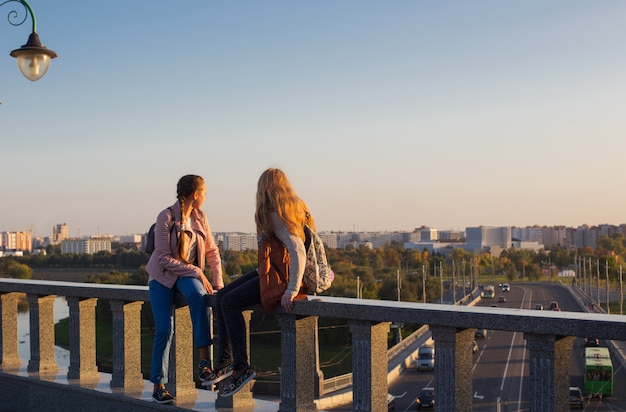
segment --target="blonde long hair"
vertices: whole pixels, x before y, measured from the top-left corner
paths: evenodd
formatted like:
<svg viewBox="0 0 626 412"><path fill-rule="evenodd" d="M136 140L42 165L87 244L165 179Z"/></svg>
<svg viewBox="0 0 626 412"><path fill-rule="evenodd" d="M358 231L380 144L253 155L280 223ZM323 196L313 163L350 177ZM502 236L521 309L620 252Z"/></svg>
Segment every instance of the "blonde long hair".
<svg viewBox="0 0 626 412"><path fill-rule="evenodd" d="M273 226L270 215L272 212L276 212L290 232L298 236L304 241L305 237L303 227L305 223L315 231L314 218L310 215L307 204L297 195L285 173L281 169L269 168L263 172L259 178L256 197L256 205L255 220L257 227L257 233L270 237L274 236Z"/></svg>

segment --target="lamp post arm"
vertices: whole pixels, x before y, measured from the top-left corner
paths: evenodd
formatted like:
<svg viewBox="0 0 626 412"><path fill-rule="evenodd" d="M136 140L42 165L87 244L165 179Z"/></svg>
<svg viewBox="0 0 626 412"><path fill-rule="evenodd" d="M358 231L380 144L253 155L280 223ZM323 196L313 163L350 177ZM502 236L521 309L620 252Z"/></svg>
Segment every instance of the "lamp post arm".
<svg viewBox="0 0 626 412"><path fill-rule="evenodd" d="M7 0L1 3L0 2L0 7L1 7L8 3L20 3L24 8L25 14L22 20L18 22L15 22L19 15L18 11L14 10L10 11L7 16L8 23L14 26L19 26L23 24L26 20L30 13L32 24L32 32L36 32L36 18L33 10L29 3L25 0Z"/></svg>

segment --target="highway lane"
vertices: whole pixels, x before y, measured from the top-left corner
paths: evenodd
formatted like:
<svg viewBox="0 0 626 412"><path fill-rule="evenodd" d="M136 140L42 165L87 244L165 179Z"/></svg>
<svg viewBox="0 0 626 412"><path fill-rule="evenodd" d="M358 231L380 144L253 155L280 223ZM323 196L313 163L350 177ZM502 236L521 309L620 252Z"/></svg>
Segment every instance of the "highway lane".
<svg viewBox="0 0 626 412"><path fill-rule="evenodd" d="M528 411L529 383L528 355L522 333L494 331L489 336L485 344L487 351L497 352L491 357L485 357L475 365L473 383L476 395L482 396L481 390L486 391L483 398L474 398L473 411L494 411L498 401L502 411ZM493 301L485 299L479 305L489 306L497 302L498 296L505 296L508 302L496 304L501 307L533 309L538 302L547 310L551 301L557 301L562 310L573 311L584 311L578 301L566 290L558 286L539 284L513 284L510 293L499 293ZM625 387L624 372L619 364L614 359L615 373L615 394L610 398L590 400L583 409L590 411L609 411L626 410ZM584 388L583 374L584 368L584 336L575 338L570 363L570 385ZM499 386L497 380L494 376L501 380ZM607 347L606 342L600 344Z"/></svg>
<svg viewBox="0 0 626 412"><path fill-rule="evenodd" d="M499 402L500 412L529 411L529 377L528 354L523 334L518 332L488 331L486 339L476 339L480 350L474 355L473 372L473 411L486 412L495 412ZM510 292L502 292L500 287L496 287L496 297L492 299L484 299L477 305L482 306L498 305L500 307L532 309L539 303L547 310L551 301L556 300L564 311L584 311L578 301L563 287L545 284L528 284L512 283ZM406 369L389 387L389 393L395 395L395 411L416 410L416 398L421 388L434 385L434 373L430 371L418 371L414 369ZM614 381L614 394L611 398L589 400L582 410L589 412L626 411L626 373L619 363L614 359L615 376ZM584 388L583 378L584 362L584 336L575 338L570 366L570 385ZM340 408L332 409L338 411L351 411L351 405L346 405ZM507 301L503 303L497 301L500 295L505 296ZM600 341L600 346L609 346L604 342Z"/></svg>
<svg viewBox="0 0 626 412"><path fill-rule="evenodd" d="M486 339L476 339L480 350L474 355L473 376L473 411L495 412L499 403L501 411L529 411L528 354L526 350L526 342L521 332L488 331ZM539 302L547 309L551 301L556 300L562 310L583 311L578 302L569 292L561 287L543 284L521 284L513 283L510 292L502 292L500 288L496 288L496 299L482 299L479 306L490 306L495 303L500 307L532 309ZM403 396L396 398L396 410L400 411L415 410L415 400L421 388L433 384L434 373L426 372L408 369L389 387L390 394ZM614 396L600 400L591 400L585 406L584 411L626 411L626 377L623 370L618 363L614 361L615 372ZM570 368L570 385L583 387L583 369L584 337L577 337L574 342ZM507 301L502 303L497 300L501 295L506 297Z"/></svg>

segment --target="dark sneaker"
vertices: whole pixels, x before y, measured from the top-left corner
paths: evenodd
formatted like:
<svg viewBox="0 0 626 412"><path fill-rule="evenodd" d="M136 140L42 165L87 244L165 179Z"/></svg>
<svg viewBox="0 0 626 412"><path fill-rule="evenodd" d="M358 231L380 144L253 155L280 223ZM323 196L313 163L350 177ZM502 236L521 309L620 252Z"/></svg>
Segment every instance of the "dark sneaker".
<svg viewBox="0 0 626 412"><path fill-rule="evenodd" d="M201 384L204 386L209 386L217 383L232 375L233 371L230 363L220 368L215 370L208 375L208 379Z"/></svg>
<svg viewBox="0 0 626 412"><path fill-rule="evenodd" d="M199 379L201 382L205 382L209 377L212 373L211 366L211 362L208 360L200 360L199 365Z"/></svg>
<svg viewBox="0 0 626 412"><path fill-rule="evenodd" d="M169 394L167 390L163 388L159 388L154 391L152 397L153 401L162 404L167 404L175 402L175 398Z"/></svg>
<svg viewBox="0 0 626 412"><path fill-rule="evenodd" d="M220 396L225 397L229 397L235 394L249 382L255 378L256 374L252 369L248 368L239 378L235 378L232 374L228 380L227 380L220 386L219 391Z"/></svg>

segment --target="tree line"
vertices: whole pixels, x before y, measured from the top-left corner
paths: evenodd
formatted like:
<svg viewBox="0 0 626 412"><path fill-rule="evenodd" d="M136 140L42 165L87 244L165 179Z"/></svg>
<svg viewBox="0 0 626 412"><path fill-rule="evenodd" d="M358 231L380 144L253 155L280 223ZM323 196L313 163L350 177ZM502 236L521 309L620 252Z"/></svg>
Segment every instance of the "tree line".
<svg viewBox="0 0 626 412"><path fill-rule="evenodd" d="M336 249L327 248L327 258L335 273L335 279L332 286L325 294L333 296L356 297L360 292L362 298L373 298L396 301L399 292L402 301L424 301L424 291L429 302L440 298L442 281L449 285L452 279L457 284L468 284L472 287L489 282L496 276L510 280L537 280L543 277L555 277L560 270L571 269L583 258L587 261L599 262L609 275L611 281L617 280L626 255L625 239L622 233L599 238L595 248L566 249L558 246L539 251L512 248L504 250L496 257L487 252L474 254L459 248L433 253L426 250L407 249L397 242L373 249L365 246ZM33 269L46 268L96 268L103 269L106 274L89 275L88 282L100 283L146 285L148 278L145 268L149 255L132 245L113 243L111 252L99 252L95 254L61 254L59 248L50 247L47 254L30 254L20 257L0 257L0 277L27 279L32 277ZM256 250L240 251L226 251L221 252L225 284L257 267L257 254Z"/></svg>

